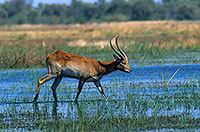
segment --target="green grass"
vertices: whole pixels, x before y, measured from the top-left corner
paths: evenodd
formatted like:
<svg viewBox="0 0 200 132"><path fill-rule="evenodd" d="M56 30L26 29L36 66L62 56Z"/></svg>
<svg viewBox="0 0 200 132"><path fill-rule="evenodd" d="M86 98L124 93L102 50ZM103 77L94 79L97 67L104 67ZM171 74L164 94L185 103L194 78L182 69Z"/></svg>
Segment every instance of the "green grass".
<svg viewBox="0 0 200 132"><path fill-rule="evenodd" d="M200 120L199 116L195 117L193 112L195 109L199 110L199 106L190 102L195 102L200 98L183 98L179 95L175 97L182 98L181 100L172 101L176 98L171 98L161 97L163 98L156 97L147 100L141 97L136 96L133 100L125 101L110 101L106 103L103 101L90 101L80 102L76 104L69 102L61 103L55 104L51 103L33 104L29 104L30 106L23 104L18 105L16 104L11 104L9 111L4 111L6 112L0 114L1 120L0 129L7 130L12 129L17 130L21 129L26 130L42 130L71 131L119 131L158 130L166 129L177 130L193 130L199 128L199 124ZM63 109L65 111L59 111L59 109Z"/></svg>
<svg viewBox="0 0 200 132"><path fill-rule="evenodd" d="M46 67L45 64L45 59L47 55L56 51L57 50L62 50L66 52L73 53L84 56L103 61L107 61L113 59L113 55L112 57L113 52L110 47L101 48L98 46L73 47L64 44L62 45L56 45L47 47L39 46L30 46L32 47L26 46L4 46L1 48L0 57L0 68L4 69L5 68L23 68ZM176 64L187 63L199 63L200 61L199 59L200 45L198 45L194 47L188 47L187 49L181 48L183 47L173 48L168 49L157 47L147 47L150 45L146 42L138 42L133 45L131 42L125 46L122 46L122 47L129 57L131 65L132 64L137 63L136 65L154 64L159 63L163 64L164 63L168 63L166 59L172 59L172 63ZM161 59L152 63L151 60Z"/></svg>
<svg viewBox="0 0 200 132"><path fill-rule="evenodd" d="M119 74L113 77L112 81L103 83L104 91L109 99L108 103L104 101L92 83L85 86L77 104L73 102L77 89L77 82L71 81L63 81L58 87L57 91L58 97L61 102L57 104L52 103L53 99L52 92L50 88L52 82L46 83L42 86L38 101L41 103L35 104L32 103L36 90L37 80L46 72L42 71L38 72L34 69L25 69L19 72L9 68L36 68L45 67L45 57L49 54L54 52L60 50L85 56L104 61L113 59L113 52L109 46L109 39L113 36L120 33L120 44L123 50L128 54L130 61L130 65L175 64L199 63L200 42L199 31L199 23L181 22L131 22L129 23L114 23L97 25L43 26L31 26L24 29L24 25L11 28L0 27L2 29L0 37L0 67L4 72L0 74L0 83L5 84L14 83L10 86L4 85L1 90L0 103L0 130L3 131L53 131L149 131L172 131L170 130L179 131L183 130L188 131L199 130L200 126L200 115L199 117L200 105L199 80L193 76L190 81L183 80L177 83L170 82L168 86L163 86L163 82L167 82L168 75L159 75L167 79L161 82L154 80L147 82L136 82L132 81L128 82ZM134 73L130 78L134 78L136 81L146 76L142 76L136 77ZM41 44L44 40L46 44ZM150 74L153 79L154 74ZM158 91L163 89L163 93ZM84 46L85 42L89 44ZM158 90L156 93L152 90ZM78 45L70 45L78 43ZM102 46L105 42L106 45Z"/></svg>
<svg viewBox="0 0 200 132"><path fill-rule="evenodd" d="M105 102L94 86L89 84L85 86L77 104L72 101L75 97L77 89L77 84L74 82L65 81L60 84L57 90L58 97L61 102L57 103L58 104L53 103L53 99L52 92L50 88L51 82L44 84L41 88L38 104L31 103L35 93L35 88L32 88L37 85L37 77L41 76L42 73L35 72L34 69L30 76L29 70L22 71L21 76L25 76L26 78L21 77L12 87L2 92L5 95L0 96L1 105L0 114L0 130L27 131L27 130L32 131L85 131L144 131L153 130L162 131L175 130L179 131L183 130L187 131L194 130L199 130L200 124L199 109L200 111L200 93L196 91L199 87L199 81L193 81L194 78L191 78L191 81L180 82L175 84L171 83L165 87L162 86L162 82L155 82L139 83L133 82L127 83L122 76L117 75L113 77L113 81L108 83L103 83L103 86L110 101ZM9 81L11 76L15 78L19 77L17 71L12 70L13 72L8 71L1 75L4 79ZM25 87L20 86L18 83L29 82L32 78L34 79L30 84ZM150 90L159 90L164 88L164 92L154 92ZM144 92L132 92L135 90L141 90ZM123 90L128 90L124 92Z"/></svg>
<svg viewBox="0 0 200 132"><path fill-rule="evenodd" d="M172 59L172 64L182 63L199 63L200 41L199 30L200 26L199 22L181 21L183 22L175 21L151 21L147 22L132 22L110 23L78 25L57 25L53 26L43 25L27 25L4 27L0 27L1 31L0 32L0 69L9 68L20 68L41 67L45 67L45 57L57 50L60 50L85 56L104 61L113 59L112 55L113 53L109 45L109 39L114 36L119 34L120 36L119 41L120 45L128 55L131 63L135 65L160 64L167 63L167 59ZM158 59L160 60L153 63L151 60L155 60Z"/></svg>

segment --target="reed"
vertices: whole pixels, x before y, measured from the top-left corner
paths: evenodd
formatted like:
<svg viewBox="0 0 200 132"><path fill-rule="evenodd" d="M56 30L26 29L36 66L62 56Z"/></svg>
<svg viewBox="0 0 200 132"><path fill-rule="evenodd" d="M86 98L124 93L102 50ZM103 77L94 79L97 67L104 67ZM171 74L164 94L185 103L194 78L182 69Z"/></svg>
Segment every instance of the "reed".
<svg viewBox="0 0 200 132"><path fill-rule="evenodd" d="M102 79L102 84L109 100L105 102L93 84L89 83L85 84L78 103L73 103L77 90L77 80L65 78L58 87L57 92L59 102L57 104L53 102L53 95L50 87L53 81L50 81L44 84L40 92L40 97L37 104L32 103L35 94L38 78L47 73L47 69L24 69L20 70L12 69L4 70L0 71L0 109L0 130L3 131L195 131L199 131L200 125L200 111L199 98L200 100L199 85L200 81L198 71L198 65L194 68L188 68L188 70L184 70L181 67L179 73L176 67L173 72L164 72L158 71L158 66L153 69L147 67L133 68L133 72L129 74L118 72ZM163 89L163 76L166 76L166 81L171 80ZM154 76L160 76L159 80ZM177 80L178 75L180 80ZM195 73L193 74L187 75L190 73ZM194 71L190 69L196 69ZM184 74L180 72L186 72ZM179 76L184 75L184 77Z"/></svg>
<svg viewBox="0 0 200 132"><path fill-rule="evenodd" d="M47 54L49 54L57 50L63 50L67 52L79 54L102 60L110 59L112 57L107 55L113 52L109 49L109 39L113 36L119 34L121 47L127 52L130 59L138 60L142 60L170 58L174 57L180 59L191 58L198 63L198 53L200 50L200 38L199 33L200 24L199 22L185 21L177 22L179 21L146 21L144 22L124 22L100 23L68 25L57 25L53 26L45 25L20 25L0 27L0 68L11 68L44 67L44 60Z"/></svg>

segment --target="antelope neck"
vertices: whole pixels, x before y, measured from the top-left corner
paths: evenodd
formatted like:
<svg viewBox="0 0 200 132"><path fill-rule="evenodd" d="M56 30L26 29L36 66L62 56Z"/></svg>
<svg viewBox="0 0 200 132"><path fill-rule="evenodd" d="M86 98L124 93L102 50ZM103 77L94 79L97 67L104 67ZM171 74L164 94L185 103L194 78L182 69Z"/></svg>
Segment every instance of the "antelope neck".
<svg viewBox="0 0 200 132"><path fill-rule="evenodd" d="M102 73L106 74L105 75L110 73L116 70L117 70L117 66L118 62L117 64L116 60L112 60L110 61L105 62L99 61L99 62L102 68L100 69L102 69Z"/></svg>

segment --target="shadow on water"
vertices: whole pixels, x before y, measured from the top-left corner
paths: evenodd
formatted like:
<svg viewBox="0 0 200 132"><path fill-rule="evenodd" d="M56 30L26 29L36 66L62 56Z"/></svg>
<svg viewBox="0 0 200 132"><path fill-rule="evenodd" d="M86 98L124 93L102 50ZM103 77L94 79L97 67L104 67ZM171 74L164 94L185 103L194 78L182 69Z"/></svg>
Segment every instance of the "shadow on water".
<svg viewBox="0 0 200 132"><path fill-rule="evenodd" d="M102 80L102 84L109 101L104 101L98 91L93 84L87 83L84 87L79 99L78 103L73 102L77 91L77 85L78 81L68 78L64 78L57 90L58 98L60 102L54 103L52 93L50 88L52 81L47 82L41 89L38 102L36 103L32 103L35 92L35 87L37 84L37 79L47 73L46 69L36 69L16 70L0 71L1 80L0 81L0 129L14 129L39 130L50 129L70 131L89 130L93 131L102 130L115 130L119 131L134 130L164 130L162 131L169 130L199 130L200 126L200 71L200 65L176 65L133 67L133 72L130 74L120 72L116 72L104 77ZM166 83L178 68L181 70L177 73L169 84L165 86Z"/></svg>

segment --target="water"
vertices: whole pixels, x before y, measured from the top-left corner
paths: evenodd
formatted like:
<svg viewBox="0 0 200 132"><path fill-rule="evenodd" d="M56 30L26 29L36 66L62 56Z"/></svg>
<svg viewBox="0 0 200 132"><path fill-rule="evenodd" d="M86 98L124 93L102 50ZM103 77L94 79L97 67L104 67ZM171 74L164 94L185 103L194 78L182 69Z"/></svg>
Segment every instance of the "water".
<svg viewBox="0 0 200 132"><path fill-rule="evenodd" d="M101 82L104 88L109 93L116 92L120 92L125 93L123 92L147 93L156 94L160 92L166 92L166 90L162 89L163 81L164 79L166 84L175 72L180 69L173 79L169 83L168 85L175 85L187 83L193 83L198 86L194 91L198 90L199 86L200 70L200 65L196 64L197 65L176 65L154 66L146 66L142 67L138 66L132 67L133 72L129 73L125 73L118 71L112 73L102 78ZM47 69L27 69L23 70L12 70L0 71L0 99L7 94L10 98L18 96L23 96L25 93L29 97L34 96L36 89L37 84L37 80L43 76L47 73ZM77 91L78 80L68 78L64 78L58 88L58 94L62 94L67 92L76 93ZM94 83L86 83L84 86L83 93L85 94L90 93L87 97L88 99L91 94L98 92L93 84ZM51 92L50 87L53 81L53 79L45 84L41 89L40 98L42 98L42 94L46 92ZM172 86L167 91L173 93L180 89L178 89ZM59 91L59 88L63 88L61 89L65 91ZM155 88L155 84L158 87L160 88ZM133 87L137 85L137 88ZM192 89L188 89L189 91Z"/></svg>
<svg viewBox="0 0 200 132"><path fill-rule="evenodd" d="M37 105L32 103L36 90L37 80L47 73L47 69L36 69L14 70L4 70L0 71L0 116L2 116L2 122L7 124L16 122L16 119L26 118L30 124L35 124L30 120L35 120L31 118L26 117L36 113L44 116L45 112L45 120L50 121L62 120L69 121L75 121L84 118L94 119L98 117L102 119L117 117L126 117L130 118L143 117L151 119L155 117L161 117L166 120L170 117L176 118L181 121L188 119L199 122L200 116L200 85L199 87L200 79L200 64L195 64L191 65L175 65L153 66L138 66L132 67L132 73L125 73L118 71L110 74L102 78L101 82L104 89L105 93L109 100L108 102L105 102L93 83L86 83L79 97L79 103L75 104L73 101L76 95L78 83L78 80L68 78L64 78L57 89L57 95L60 102L56 104L53 103L53 97L50 87L54 80L52 80L44 84L41 88ZM165 129L169 127L159 127L159 123L154 122L153 126L159 130ZM166 84L172 76L178 69L180 69L171 81L166 86ZM186 122L186 124L193 127L194 124ZM164 122L164 126L168 123ZM30 113L27 115L24 113Z"/></svg>

